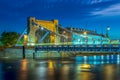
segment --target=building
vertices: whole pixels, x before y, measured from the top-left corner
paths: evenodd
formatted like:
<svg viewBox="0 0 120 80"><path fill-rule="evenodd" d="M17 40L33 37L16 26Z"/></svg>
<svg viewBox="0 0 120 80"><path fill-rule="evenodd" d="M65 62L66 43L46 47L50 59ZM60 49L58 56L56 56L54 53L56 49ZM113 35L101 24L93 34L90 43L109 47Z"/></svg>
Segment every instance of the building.
<svg viewBox="0 0 120 80"><path fill-rule="evenodd" d="M109 39L106 35L97 33L96 31L89 30L81 28L77 28L67 27L66 29L62 30L61 30L63 35L66 35L66 38L61 38L61 42L69 42L67 43L72 42L69 44L108 44L110 40Z"/></svg>

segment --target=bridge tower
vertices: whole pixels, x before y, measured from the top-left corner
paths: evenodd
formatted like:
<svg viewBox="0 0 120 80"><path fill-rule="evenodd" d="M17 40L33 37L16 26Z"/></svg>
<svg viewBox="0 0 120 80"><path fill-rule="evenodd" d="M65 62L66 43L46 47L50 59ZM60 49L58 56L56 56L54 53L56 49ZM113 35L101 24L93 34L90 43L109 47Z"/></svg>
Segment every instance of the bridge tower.
<svg viewBox="0 0 120 80"><path fill-rule="evenodd" d="M29 17L28 22L28 32L27 30L28 38L28 43L31 44L35 44L38 39L38 37L36 35L36 31L40 28L42 28L48 31L53 32L51 33L50 34L50 43L56 43L57 39L56 35L53 33L56 33L58 31L56 30L58 25L58 20L52 20L48 21L44 20L38 20L33 17ZM37 25L34 25L35 24Z"/></svg>

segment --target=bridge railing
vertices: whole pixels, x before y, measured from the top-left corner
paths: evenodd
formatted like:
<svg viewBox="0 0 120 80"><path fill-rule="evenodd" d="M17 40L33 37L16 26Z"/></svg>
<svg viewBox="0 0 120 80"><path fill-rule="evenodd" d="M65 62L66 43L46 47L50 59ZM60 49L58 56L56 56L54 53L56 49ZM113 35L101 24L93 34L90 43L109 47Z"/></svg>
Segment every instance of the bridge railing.
<svg viewBox="0 0 120 80"><path fill-rule="evenodd" d="M36 46L35 51L89 51L102 52L119 52L120 50L120 45L111 45L106 44L102 45L46 45Z"/></svg>

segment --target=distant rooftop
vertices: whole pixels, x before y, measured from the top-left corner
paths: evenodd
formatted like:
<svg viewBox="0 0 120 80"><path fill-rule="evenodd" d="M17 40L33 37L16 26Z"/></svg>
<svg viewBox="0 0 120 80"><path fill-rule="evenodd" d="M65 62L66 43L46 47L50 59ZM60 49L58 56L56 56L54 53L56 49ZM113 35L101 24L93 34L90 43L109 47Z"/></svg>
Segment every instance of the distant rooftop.
<svg viewBox="0 0 120 80"><path fill-rule="evenodd" d="M66 29L70 30L77 33L84 34L82 33L87 32L87 34L95 35L105 37L107 36L104 34L100 34L93 30L83 29L85 28L79 28L67 27Z"/></svg>

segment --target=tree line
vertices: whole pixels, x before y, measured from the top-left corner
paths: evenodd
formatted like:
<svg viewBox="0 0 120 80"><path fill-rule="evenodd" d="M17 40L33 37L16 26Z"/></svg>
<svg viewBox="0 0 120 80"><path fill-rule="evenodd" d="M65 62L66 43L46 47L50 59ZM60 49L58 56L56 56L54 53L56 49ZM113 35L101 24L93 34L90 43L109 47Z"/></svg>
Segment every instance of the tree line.
<svg viewBox="0 0 120 80"><path fill-rule="evenodd" d="M0 43L1 45L0 46L9 47L10 47L16 44L18 39L20 35L19 33L15 32L7 32L5 31L1 33L0 39Z"/></svg>

